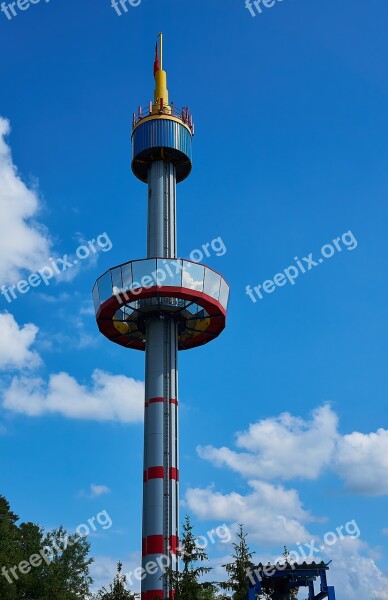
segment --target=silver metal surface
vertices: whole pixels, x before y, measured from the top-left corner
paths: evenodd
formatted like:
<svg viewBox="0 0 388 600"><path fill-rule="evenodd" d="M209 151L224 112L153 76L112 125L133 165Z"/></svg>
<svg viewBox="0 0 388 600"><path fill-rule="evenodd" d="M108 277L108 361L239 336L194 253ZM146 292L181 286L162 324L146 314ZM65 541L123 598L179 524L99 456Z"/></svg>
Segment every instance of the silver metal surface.
<svg viewBox="0 0 388 600"><path fill-rule="evenodd" d="M177 256L176 211L176 172L173 164L165 161L157 161L152 163L149 170L148 185L148 222L147 255L149 258L158 257L169 257L174 258Z"/></svg>
<svg viewBox="0 0 388 600"><path fill-rule="evenodd" d="M143 539L152 536L163 536L163 554L169 557L171 540L178 536L179 513L178 481L170 478L171 469L178 471L178 413L177 402L178 389L177 379L178 375L177 360L178 346L177 323L169 316L155 313L146 322L146 393L144 470L163 467L163 478L152 478L145 481L143 497ZM149 167L148 184L148 223L147 252L148 258L159 256L175 258L177 254L176 233L176 178L175 167L170 163L163 161L156 161ZM147 574L142 582L142 592L163 588L164 596L169 597L170 588L168 577L161 578L162 573L159 568L156 573ZM157 561L161 554L148 554L143 557L143 568L152 561ZM156 399L163 399L163 401L152 401Z"/></svg>

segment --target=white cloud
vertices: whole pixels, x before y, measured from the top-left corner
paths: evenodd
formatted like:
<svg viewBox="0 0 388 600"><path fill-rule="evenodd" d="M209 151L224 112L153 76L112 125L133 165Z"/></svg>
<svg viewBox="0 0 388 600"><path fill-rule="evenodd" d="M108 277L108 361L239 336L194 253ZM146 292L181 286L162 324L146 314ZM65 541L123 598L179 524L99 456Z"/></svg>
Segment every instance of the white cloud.
<svg viewBox="0 0 388 600"><path fill-rule="evenodd" d="M100 421L118 421L126 423L134 423L141 422L143 418L144 396L144 383L122 375L113 375L96 369L92 375L92 382L90 386L86 386L77 382L75 378L64 372L50 375L48 383L39 378L14 377L10 386L3 394L3 406L10 411L31 416L40 416L46 414L60 414L69 418Z"/></svg>
<svg viewBox="0 0 388 600"><path fill-rule="evenodd" d="M59 331L56 323L39 334L39 349L51 352L62 352L69 349L82 349L94 347L99 343L100 339L95 323L93 302L90 295L85 295L75 291L72 295L62 291L59 295L52 295L40 293L39 299L49 304L56 304L56 315L57 319L61 320L66 324L69 320L68 318L69 310L72 311L72 318L69 328L61 327ZM75 302L80 307L78 313L73 311Z"/></svg>
<svg viewBox="0 0 388 600"><path fill-rule="evenodd" d="M117 570L118 559L106 556L97 556L91 565L90 570L94 583L92 588L94 592L104 586L109 590L109 583L112 583ZM142 561L140 552L135 552L130 554L128 559L123 561L123 568L122 573L127 576L127 589L136 592L140 591L140 580L134 576L134 571L141 566Z"/></svg>
<svg viewBox="0 0 388 600"><path fill-rule="evenodd" d="M315 410L310 421L305 421L288 413L282 413L279 417L265 419L250 425L248 431L236 433L236 446L249 452L237 452L224 447L218 449L211 446L198 447L198 452L201 457L220 467L224 465L236 471L245 477L259 477L263 479L281 479L288 480L296 478L311 479L316 479L322 471L330 462L334 451L337 435L337 417L328 404Z"/></svg>
<svg viewBox="0 0 388 600"><path fill-rule="evenodd" d="M0 284L15 283L20 279L22 270L35 271L48 263L50 248L50 241L46 230L40 225L33 221L39 211L39 200L36 190L28 188L19 175L12 159L10 148L5 139L10 131L9 122L0 116L0 210L1 214L0 235Z"/></svg>
<svg viewBox="0 0 388 600"><path fill-rule="evenodd" d="M333 561L330 568L329 583L336 586L337 594L344 600L353 600L356 596L373 600L388 600L388 578L375 562L378 557L377 553L359 538L354 521L347 523L345 530L348 535L329 546L332 535L314 539L306 530L306 524L314 519L303 507L297 491L267 482L247 479L252 476L270 479L316 479L326 468L343 478L346 489L368 495L388 494L388 432L382 429L366 434L355 432L342 436L338 431L337 416L328 405L314 411L310 420L304 420L286 413L276 418L262 420L249 426L248 430L236 435L236 449L207 446L198 448L199 455L218 467L228 467L242 475L253 490L245 495L235 492L221 493L214 489L188 489L186 496L186 504L199 519L224 520L234 528L238 522L243 522L252 550L258 550L254 562L274 560L280 555L269 556L263 552L263 546L271 545L281 548L286 543L289 550L299 551L298 543L306 543L305 552L308 552L310 542L315 540L315 548L322 549L309 560ZM338 532L337 528L332 528L335 536ZM387 535L388 527L381 531Z"/></svg>
<svg viewBox="0 0 388 600"><path fill-rule="evenodd" d="M335 587L336 596L342 600L353 600L357 598L366 598L370 600L388 600L388 578L378 567L373 557L375 552L367 543L358 538L346 535L342 540L338 539L336 543L307 558L307 563L323 561L327 563L332 560L327 577L328 584ZM257 565L260 561L264 563L270 562L274 563L279 557L279 553L270 556L261 551L254 555L254 561ZM307 594L307 588L301 588L300 598L305 598ZM314 542L316 548L320 548L323 541L316 538ZM319 578L315 583L315 593L319 593ZM290 547L289 550L298 552L298 547Z"/></svg>
<svg viewBox="0 0 388 600"><path fill-rule="evenodd" d="M90 493L93 498L98 497L105 494L109 494L111 490L110 490L108 486L104 485L91 484L90 489Z"/></svg>
<svg viewBox="0 0 388 600"><path fill-rule="evenodd" d="M89 333L82 318L74 315L71 322L71 328L66 332L64 328L58 331L58 328L53 327L41 333L39 340L39 348L46 351L59 353L73 349L83 349L97 346L101 338L97 334ZM61 318L60 311L57 311L57 318ZM66 318L65 313L63 318Z"/></svg>
<svg viewBox="0 0 388 600"><path fill-rule="evenodd" d="M388 494L388 430L380 429L376 432L365 434L357 432L342 436L338 431L338 417L328 404L314 410L310 420L304 420L289 413L282 413L279 417L264 419L250 425L247 431L236 433L236 447L243 451L237 451L226 447L216 448L210 445L197 447L198 455L218 467L228 467L246 478L252 477L269 480L287 480L296 479L313 480L318 478L324 470L330 469L341 477L347 490L364 495L379 495Z"/></svg>
<svg viewBox="0 0 388 600"><path fill-rule="evenodd" d="M38 331L38 327L31 323L19 327L12 314L6 313L0 313L0 337L1 341L0 348L0 369L4 370L9 369L33 368L40 364L41 360L38 353L29 349L35 341Z"/></svg>
<svg viewBox="0 0 388 600"><path fill-rule="evenodd" d="M339 540L333 545L306 562L325 560L326 563L332 560L328 574L328 585L335 585L336 595L340 600L353 600L357 598L366 598L370 600L388 600L388 578L377 565L373 557L375 553L366 543L355 537L346 536L343 540ZM95 582L92 589L96 590L102 585L106 585L112 581L116 571L117 559L106 556L97 556L91 567L91 574ZM206 549L210 554L209 565L215 568L206 578L223 582L226 578L225 569L220 566L230 561L230 555L223 551L222 555L214 556L215 547L210 546ZM134 570L141 565L141 553L132 553L124 562L123 573L128 574L128 587L134 591L139 591L140 583L134 576ZM248 541L252 550L259 550L253 557L254 563L273 561L279 558L279 554L270 554L251 543L250 529L245 528L249 535ZM300 598L305 598L308 592L306 588L301 588ZM318 579L315 583L315 593L319 593ZM322 542L316 538L315 542L318 548ZM283 539L279 547L281 554L284 543Z"/></svg>
<svg viewBox="0 0 388 600"><path fill-rule="evenodd" d="M90 567L90 571L94 582L94 591L98 590L103 586L108 587L108 584L113 581L113 579L117 570L117 561L111 557L103 556L97 556L94 560Z"/></svg>
<svg viewBox="0 0 388 600"><path fill-rule="evenodd" d="M77 495L78 497L82 497L92 499L96 498L103 495L111 493L111 491L109 487L105 485L103 485L91 484L89 490L90 491L85 492L85 490L81 490Z"/></svg>
<svg viewBox="0 0 388 600"><path fill-rule="evenodd" d="M332 560L328 577L329 581L329 585L335 585L337 597L343 600L354 600L354 598L367 598L371 600L388 600L388 579L376 564L374 560L371 556L373 553L366 543L351 537L347 537L343 540L338 542L325 552L324 561Z"/></svg>
<svg viewBox="0 0 388 600"><path fill-rule="evenodd" d="M366 434L355 432L349 435L346 435L338 441L338 445L334 469L344 480L346 489L350 491L366 495L381 495L388 494L388 430L378 429L377 432Z"/></svg>
<svg viewBox="0 0 388 600"><path fill-rule="evenodd" d="M267 482L252 480L248 482L253 491L244 496L236 492L223 494L212 489L194 488L187 490L185 497L185 504L199 519L225 521L232 523L232 529L243 519L244 525L249 532L251 540L262 545L278 544L281 548L284 544L307 540L310 535L305 528L304 523L314 520L309 513L304 510L296 490L287 490L282 486L276 486Z"/></svg>

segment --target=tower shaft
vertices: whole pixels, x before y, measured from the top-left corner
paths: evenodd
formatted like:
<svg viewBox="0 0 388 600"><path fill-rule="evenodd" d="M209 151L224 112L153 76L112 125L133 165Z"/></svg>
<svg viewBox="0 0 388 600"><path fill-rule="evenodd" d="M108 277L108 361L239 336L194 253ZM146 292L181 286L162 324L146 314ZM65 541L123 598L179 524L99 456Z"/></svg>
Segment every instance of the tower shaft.
<svg viewBox="0 0 388 600"><path fill-rule="evenodd" d="M162 570L168 559L172 557L171 568L176 565L175 558L176 548L178 544L178 508L179 504L178 489L178 381L177 357L178 347L177 324L173 316L154 314L146 322L146 379L145 432L143 506L143 567L146 573L142 583L143 599L152 600L156 597L168 598L171 590L168 576L162 577ZM157 257L176 258L176 176L174 164L161 160L151 164L148 175L148 228L147 253L149 258ZM152 561L160 565L155 573L147 573L147 567Z"/></svg>
<svg viewBox="0 0 388 600"><path fill-rule="evenodd" d="M148 222L147 245L147 258L164 257L176 258L177 254L176 200L176 168L172 163L163 160L159 160L151 164L148 173Z"/></svg>

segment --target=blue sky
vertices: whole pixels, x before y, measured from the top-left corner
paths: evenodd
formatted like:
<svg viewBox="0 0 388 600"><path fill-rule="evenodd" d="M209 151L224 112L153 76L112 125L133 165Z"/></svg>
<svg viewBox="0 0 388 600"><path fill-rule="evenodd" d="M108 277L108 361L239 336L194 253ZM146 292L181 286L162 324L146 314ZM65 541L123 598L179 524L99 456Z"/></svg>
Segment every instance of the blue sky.
<svg viewBox="0 0 388 600"><path fill-rule="evenodd" d="M130 173L130 133L132 112L152 99L154 43L159 30L165 33L165 58L170 96L177 105L190 105L196 124L193 174L178 187L178 244L181 257L220 236L227 250L221 257L214 252L205 262L225 275L232 288L227 329L215 343L180 355L182 513L191 512L199 535L224 522L232 529L242 520L258 558L273 558L287 545L325 539L324 534L355 519L362 535L347 536L314 558L333 559L332 576L340 600L349 600L357 594L383 600L388 597L387 527L388 435L385 412L387 336L386 317L387 137L387 46L388 8L386 2L280 0L253 18L242 0L146 1L119 17L107 0L53 0L34 5L10 20L0 12L1 85L0 206L0 284L10 286L46 265L49 258L73 255L78 246L105 233L111 243L56 280L31 290L10 303L0 295L1 331L0 489L21 517L51 528L61 523L70 530L106 509L114 524L91 537L97 582L106 581L119 558L129 570L137 563L140 545L142 449L143 438L141 411L144 356L111 344L98 334L91 306L91 288L96 278L112 265L145 256L146 188ZM356 241L320 264L253 302L246 293L311 253L317 262L323 246L349 232ZM208 549L215 565L229 553L229 545L218 543ZM357 569L352 584L346 568Z"/></svg>

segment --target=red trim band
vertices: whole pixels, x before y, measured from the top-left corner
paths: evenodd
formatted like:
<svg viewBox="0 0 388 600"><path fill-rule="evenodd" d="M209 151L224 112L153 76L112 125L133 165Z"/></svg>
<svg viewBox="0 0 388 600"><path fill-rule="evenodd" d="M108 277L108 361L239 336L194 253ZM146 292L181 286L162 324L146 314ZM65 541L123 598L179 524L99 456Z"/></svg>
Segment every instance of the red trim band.
<svg viewBox="0 0 388 600"><path fill-rule="evenodd" d="M155 598L164 598L164 594L163 590L150 590L148 591L142 592L141 597L142 600L155 600Z"/></svg>
<svg viewBox="0 0 388 600"><path fill-rule="evenodd" d="M150 407L148 406L155 403L164 403L164 398L160 397L156 397L148 400L146 400L145 405L146 407ZM175 399L171 399L169 400L170 404L172 404L178 406L179 404L177 400Z"/></svg>
<svg viewBox="0 0 388 600"><path fill-rule="evenodd" d="M163 535L151 535L143 539L142 549L143 553L143 556L151 555L156 554L164 554L164 539Z"/></svg>
<svg viewBox="0 0 388 600"><path fill-rule="evenodd" d="M164 403L164 398L162 397L156 397L148 400L148 404L159 403Z"/></svg>
<svg viewBox="0 0 388 600"><path fill-rule="evenodd" d="M170 467L169 472L169 477L172 481L173 480L179 481L179 470L176 468Z"/></svg>
<svg viewBox="0 0 388 600"><path fill-rule="evenodd" d="M170 536L169 541L171 552L171 553L176 555L177 553L177 551L180 545L180 541L179 537L175 536Z"/></svg>
<svg viewBox="0 0 388 600"><path fill-rule="evenodd" d="M143 557L148 555L157 554L164 554L164 539L163 535L156 535L152 536L149 536L142 539L142 553ZM180 540L178 536L170 536L169 541L170 553L176 555L178 550L180 546Z"/></svg>
<svg viewBox="0 0 388 600"><path fill-rule="evenodd" d="M146 482L153 479L164 479L165 470L163 466L156 466L154 467L150 467L144 471L143 476L143 481ZM169 479L172 480L179 481L179 470L173 467L169 467Z"/></svg>
<svg viewBox="0 0 388 600"><path fill-rule="evenodd" d="M144 471L144 481L146 482L153 479L163 479L164 477L164 467L162 466L157 466L153 467L150 467Z"/></svg>

